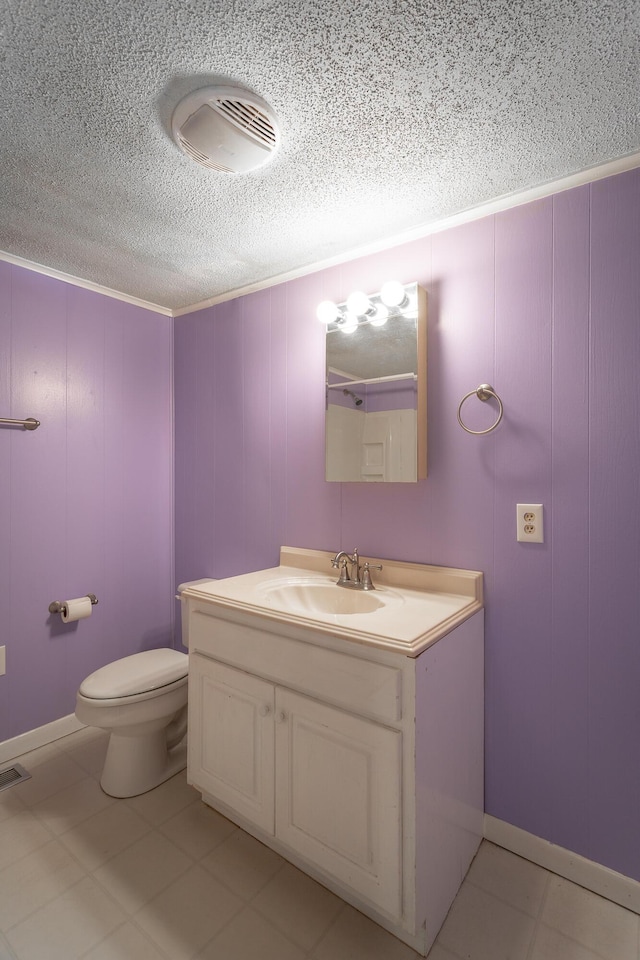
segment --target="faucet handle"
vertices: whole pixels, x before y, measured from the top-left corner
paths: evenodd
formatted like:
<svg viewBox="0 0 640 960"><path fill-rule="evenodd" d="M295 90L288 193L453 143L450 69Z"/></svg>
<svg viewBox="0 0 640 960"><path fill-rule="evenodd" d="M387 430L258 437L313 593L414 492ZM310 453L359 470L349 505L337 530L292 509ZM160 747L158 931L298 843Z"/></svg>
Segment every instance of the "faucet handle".
<svg viewBox="0 0 640 960"><path fill-rule="evenodd" d="M371 569L378 570L382 570L383 566L380 564L372 564L366 560L363 565L362 583L364 590L373 590L375 588L371 579L370 571Z"/></svg>

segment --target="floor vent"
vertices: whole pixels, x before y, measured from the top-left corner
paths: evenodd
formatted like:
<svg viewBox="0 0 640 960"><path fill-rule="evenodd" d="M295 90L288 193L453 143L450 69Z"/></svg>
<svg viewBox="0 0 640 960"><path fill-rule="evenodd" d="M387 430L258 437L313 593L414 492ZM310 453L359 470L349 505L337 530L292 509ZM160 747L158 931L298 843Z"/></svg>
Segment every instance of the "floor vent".
<svg viewBox="0 0 640 960"><path fill-rule="evenodd" d="M26 771L20 764L14 764L13 766L0 771L0 792L20 782L22 782L31 778L31 774Z"/></svg>

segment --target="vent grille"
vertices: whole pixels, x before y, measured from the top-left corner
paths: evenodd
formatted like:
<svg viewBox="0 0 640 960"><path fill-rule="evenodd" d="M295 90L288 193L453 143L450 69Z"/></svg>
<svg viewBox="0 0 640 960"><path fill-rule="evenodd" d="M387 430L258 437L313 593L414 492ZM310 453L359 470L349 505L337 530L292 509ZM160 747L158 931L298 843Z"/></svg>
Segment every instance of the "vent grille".
<svg viewBox="0 0 640 960"><path fill-rule="evenodd" d="M278 150L280 138L278 119L269 104L251 92L235 86L210 86L195 90L185 96L175 107L171 121L172 135L180 150L200 165L214 171L233 174L250 172L270 161Z"/></svg>
<svg viewBox="0 0 640 960"><path fill-rule="evenodd" d="M214 162L207 156L199 151L183 136L179 134L179 141L182 149L198 163L216 171L230 173L235 172L231 168Z"/></svg>
<svg viewBox="0 0 640 960"><path fill-rule="evenodd" d="M276 131L269 117L255 106L243 100L225 99L217 99L215 103L216 108L231 122L271 150L275 149L276 143Z"/></svg>
<svg viewBox="0 0 640 960"><path fill-rule="evenodd" d="M31 778L31 775L19 764L15 764L11 767L0 771L0 792L12 786L17 783L22 782Z"/></svg>

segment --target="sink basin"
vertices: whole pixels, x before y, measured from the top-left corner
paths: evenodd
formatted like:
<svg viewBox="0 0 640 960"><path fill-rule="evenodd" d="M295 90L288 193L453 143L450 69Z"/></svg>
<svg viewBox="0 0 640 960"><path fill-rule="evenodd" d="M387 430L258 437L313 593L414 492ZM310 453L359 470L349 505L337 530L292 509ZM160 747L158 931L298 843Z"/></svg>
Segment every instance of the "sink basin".
<svg viewBox="0 0 640 960"><path fill-rule="evenodd" d="M383 608L391 599L398 600L402 598L391 597L387 591L382 592L377 590L368 591L339 587L332 581L321 580L317 581L300 579L295 581L280 581L266 588L265 595L268 603L275 608L284 610L291 609L304 614L341 615L367 614Z"/></svg>
<svg viewBox="0 0 640 960"><path fill-rule="evenodd" d="M181 596L200 604L210 603L232 621L237 613L251 626L262 616L273 626L274 620L288 626L286 633L302 622L306 636L311 631L414 657L477 612L482 611L482 575L478 572L374 558L369 558L373 564L383 563L383 572L375 577L376 589L371 591L338 587L336 574L330 573L332 557L328 552L282 547L280 555L280 565L221 580L202 581L186 587ZM195 613L199 616L202 609L198 606Z"/></svg>

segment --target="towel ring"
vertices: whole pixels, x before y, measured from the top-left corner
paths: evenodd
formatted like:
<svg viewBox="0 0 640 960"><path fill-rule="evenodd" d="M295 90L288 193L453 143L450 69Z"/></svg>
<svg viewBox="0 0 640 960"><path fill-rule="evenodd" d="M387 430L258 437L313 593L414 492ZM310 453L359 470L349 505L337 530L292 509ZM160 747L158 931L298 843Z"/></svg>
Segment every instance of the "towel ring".
<svg viewBox="0 0 640 960"><path fill-rule="evenodd" d="M501 400L491 385L485 383L480 385L477 389L471 391L464 396L460 402L457 413L457 418L460 425L467 433L475 435L484 435L490 433L498 426L502 419L503 415L503 405ZM461 413L464 402L475 394L480 400L484 402L492 396L497 401L499 408L498 416L494 423L486 429L482 430L473 430L466 426L462 419Z"/></svg>

